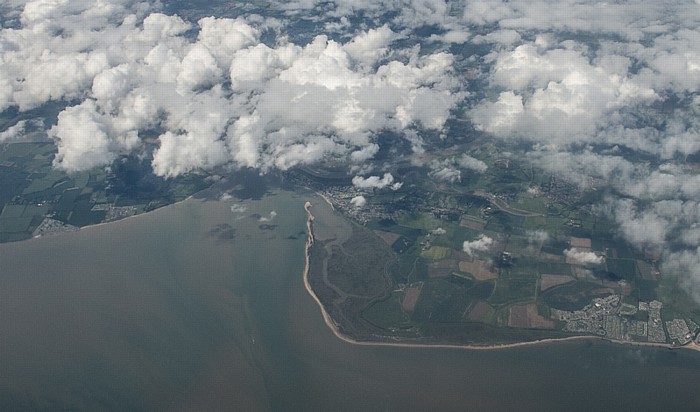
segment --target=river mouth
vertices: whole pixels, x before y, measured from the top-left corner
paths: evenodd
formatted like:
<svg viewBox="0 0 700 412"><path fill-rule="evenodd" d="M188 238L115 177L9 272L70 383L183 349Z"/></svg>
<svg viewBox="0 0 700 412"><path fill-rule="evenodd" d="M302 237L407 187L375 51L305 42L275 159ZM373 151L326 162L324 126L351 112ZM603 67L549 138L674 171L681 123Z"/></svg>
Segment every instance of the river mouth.
<svg viewBox="0 0 700 412"><path fill-rule="evenodd" d="M283 411L326 410L539 410L608 408L612 405L644 409L695 409L700 403L694 383L700 376L699 354L652 348L625 347L599 342L572 342L484 352L429 348L370 347L349 344L338 339L325 324L318 307L304 287L303 278L306 225L305 201L312 201L315 211L326 206L310 193L274 189L258 199L191 200L121 222L54 237L0 246L0 381L0 410L268 410Z"/></svg>

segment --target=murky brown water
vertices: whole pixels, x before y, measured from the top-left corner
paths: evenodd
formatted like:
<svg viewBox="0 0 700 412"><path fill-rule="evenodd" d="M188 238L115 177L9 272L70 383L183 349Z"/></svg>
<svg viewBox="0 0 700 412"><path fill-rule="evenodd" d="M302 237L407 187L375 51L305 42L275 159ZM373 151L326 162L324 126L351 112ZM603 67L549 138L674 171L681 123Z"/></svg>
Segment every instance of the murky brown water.
<svg viewBox="0 0 700 412"><path fill-rule="evenodd" d="M303 287L302 280L305 216L303 204L310 196L281 192L258 201L190 201L125 221L50 238L0 245L0 410L246 410L313 411L456 410L632 410L699 410L700 353L620 346L598 342L577 342L495 351L361 347L341 342L327 329L316 306ZM333 216L317 198L314 211L334 227ZM234 203L247 206L246 212L231 212ZM260 222L258 215L268 218L273 210L278 214L269 222Z"/></svg>

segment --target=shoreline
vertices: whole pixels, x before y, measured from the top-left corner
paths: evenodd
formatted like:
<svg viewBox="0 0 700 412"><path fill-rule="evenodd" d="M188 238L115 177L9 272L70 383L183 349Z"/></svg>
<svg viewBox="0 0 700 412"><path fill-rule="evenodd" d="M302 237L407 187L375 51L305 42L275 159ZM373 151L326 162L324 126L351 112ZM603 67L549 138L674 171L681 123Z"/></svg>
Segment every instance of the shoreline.
<svg viewBox="0 0 700 412"><path fill-rule="evenodd" d="M162 206L158 208L145 212L139 213L120 219L107 222L102 222L95 224L81 227L79 231L86 230L125 221L142 216L144 216L160 209L164 207L169 207L178 205L192 199L194 195L191 195L186 198L176 202Z"/></svg>
<svg viewBox="0 0 700 412"><path fill-rule="evenodd" d="M22 243L61 236L73 233L79 233L82 231L122 222L139 217L147 215L164 207L168 207L178 205L194 198L194 194L184 199L178 201L146 212L139 213L119 219L106 222L102 222L77 228L79 230L51 233L46 235L35 237L30 237L30 238L14 242L5 242L8 244ZM0 243L1 245L5 243Z"/></svg>
<svg viewBox="0 0 700 412"><path fill-rule="evenodd" d="M318 192L315 192L315 194L316 194L324 200L331 208L331 209L335 211L335 208L333 204L327 196L322 193Z"/></svg>
<svg viewBox="0 0 700 412"><path fill-rule="evenodd" d="M700 352L700 346L693 342L682 346L676 346L665 343L661 343L614 340L596 336L573 336L562 338L550 338L531 341L502 344L484 345L425 343L415 343L358 341L342 333L334 322L313 290L309 282L310 260L310 250L314 243L312 225L314 217L310 210L312 206L311 202L307 201L304 206L307 216L307 241L305 245L305 266L303 274L304 286L319 308L326 325L337 338L351 345L366 346L380 346L414 348L430 348L476 350L497 350L545 344L581 340L597 340L622 345L664 348L671 350L686 349Z"/></svg>

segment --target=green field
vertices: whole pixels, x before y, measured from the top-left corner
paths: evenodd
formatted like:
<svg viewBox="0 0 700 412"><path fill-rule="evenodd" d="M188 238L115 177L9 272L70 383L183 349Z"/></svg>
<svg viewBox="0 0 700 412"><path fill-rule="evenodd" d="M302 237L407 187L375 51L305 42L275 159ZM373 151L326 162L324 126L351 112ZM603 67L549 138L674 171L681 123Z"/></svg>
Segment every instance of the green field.
<svg viewBox="0 0 700 412"><path fill-rule="evenodd" d="M10 232L14 233L21 232L27 232L32 221L32 217L22 217L18 218L9 218L11 219L4 218L0 218L0 232Z"/></svg>
<svg viewBox="0 0 700 412"><path fill-rule="evenodd" d="M546 205L545 198L541 197L535 197L531 194L521 192L516 198L514 202L510 203L510 206L521 209L537 213L545 214L547 211Z"/></svg>
<svg viewBox="0 0 700 412"><path fill-rule="evenodd" d="M527 230L544 230L552 236L563 233L567 230L565 225L568 220L569 219L557 217L527 217L521 226Z"/></svg>
<svg viewBox="0 0 700 412"><path fill-rule="evenodd" d="M635 260L629 259L606 259L606 266L608 271L613 273L619 277L626 280L634 280L640 274L637 270L637 264Z"/></svg>
<svg viewBox="0 0 700 412"><path fill-rule="evenodd" d="M517 302L521 302L534 301L536 292L537 277L529 276L519 277L515 277L498 279L496 282L496 287L488 302L496 305Z"/></svg>
<svg viewBox="0 0 700 412"><path fill-rule="evenodd" d="M384 329L399 328L405 328L410 326L411 322L409 317L403 310L401 306L403 296L403 292L393 292L387 299L381 300L374 303L368 308L362 312L362 317L369 322L376 326Z"/></svg>
<svg viewBox="0 0 700 412"><path fill-rule="evenodd" d="M66 186L71 188L71 179L63 172L53 170L41 178L32 178L29 186L21 194L26 195L33 194L38 192L42 192L60 184L68 185Z"/></svg>
<svg viewBox="0 0 700 412"><path fill-rule="evenodd" d="M576 282L570 283L549 289L541 295L545 303L554 308L564 310L578 310L589 304L592 298L592 291L601 287L598 284L580 281Z"/></svg>
<svg viewBox="0 0 700 412"><path fill-rule="evenodd" d="M468 296L467 289L458 283L440 279L426 282L423 288L414 312L412 315L412 320L418 322L454 322L463 320L463 316L472 301Z"/></svg>
<svg viewBox="0 0 700 412"><path fill-rule="evenodd" d="M538 263L538 269L541 274L568 275L572 275L572 266L568 264L564 263L554 262L548 262L544 261Z"/></svg>
<svg viewBox="0 0 700 412"><path fill-rule="evenodd" d="M421 257L423 257L432 260L439 260L443 259L449 255L450 251L448 248L439 246L432 246L427 250L421 251Z"/></svg>
<svg viewBox="0 0 700 412"><path fill-rule="evenodd" d="M2 210L2 213L0 214L0 218L7 219L17 218L22 216L27 206L23 205L18 205L6 204Z"/></svg>
<svg viewBox="0 0 700 412"><path fill-rule="evenodd" d="M430 231L441 227L445 224L443 221L432 216L426 213L420 214L414 214L408 215L400 219L398 223L403 226L416 229L420 229L426 231Z"/></svg>

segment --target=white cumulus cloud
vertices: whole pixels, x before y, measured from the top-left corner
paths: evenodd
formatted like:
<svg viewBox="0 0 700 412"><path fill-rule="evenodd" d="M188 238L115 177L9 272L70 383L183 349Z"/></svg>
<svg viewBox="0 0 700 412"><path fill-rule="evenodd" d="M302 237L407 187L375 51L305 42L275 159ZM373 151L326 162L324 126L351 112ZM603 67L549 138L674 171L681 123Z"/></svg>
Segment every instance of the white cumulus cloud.
<svg viewBox="0 0 700 412"><path fill-rule="evenodd" d="M565 256L571 259L580 264L588 264L597 265L603 263L604 259L603 257L597 255L593 252L589 251L583 251L575 248L565 249L564 252Z"/></svg>
<svg viewBox="0 0 700 412"><path fill-rule="evenodd" d="M353 197L350 201L351 206L352 206L357 209L361 209L362 208L366 205L367 201L365 197L361 195L360 195Z"/></svg>
<svg viewBox="0 0 700 412"><path fill-rule="evenodd" d="M352 180L353 185L358 188L363 189L382 189L388 187L394 190L396 190L400 188L402 184L397 182L397 183L394 182L394 178L391 173L385 173L383 177L375 176L370 176L366 178L359 176L355 176Z"/></svg>
<svg viewBox="0 0 700 412"><path fill-rule="evenodd" d="M345 160L349 164L364 164L380 151L374 135L384 130L405 131L420 128L441 129L462 95L452 73L453 55L443 52L421 53L416 49L392 57L391 46L401 35L384 26L359 31L339 42L321 34L300 46L282 35L264 45L260 37L265 27L278 27L264 19L204 18L195 23L158 12L153 6L122 0L106 0L102 2L50 2L35 0L12 6L21 9L18 27L0 29L0 111L13 106L24 112L50 101L75 102L59 116L58 123L50 133L60 150L55 165L73 171L108 163L119 154L143 154L145 132L159 131L152 166L157 175L172 176L222 165L258 168L263 171L312 163L331 157Z"/></svg>
<svg viewBox="0 0 700 412"><path fill-rule="evenodd" d="M463 251L469 255L473 255L478 252L484 252L488 251L495 241L491 238L483 234L481 234L478 238L472 241L463 241Z"/></svg>

